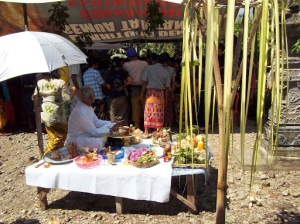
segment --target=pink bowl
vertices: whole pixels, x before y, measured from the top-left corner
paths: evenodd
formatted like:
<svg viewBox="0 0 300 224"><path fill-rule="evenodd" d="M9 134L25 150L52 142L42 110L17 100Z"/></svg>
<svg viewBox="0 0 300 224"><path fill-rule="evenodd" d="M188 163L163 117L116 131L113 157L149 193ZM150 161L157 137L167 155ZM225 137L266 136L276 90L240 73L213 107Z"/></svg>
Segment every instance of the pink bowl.
<svg viewBox="0 0 300 224"><path fill-rule="evenodd" d="M73 160L76 164L78 167L85 169L88 169L96 167L101 165L102 156L101 155L97 155L98 160L97 160L90 162L83 163L81 159L82 155L80 155L76 157Z"/></svg>

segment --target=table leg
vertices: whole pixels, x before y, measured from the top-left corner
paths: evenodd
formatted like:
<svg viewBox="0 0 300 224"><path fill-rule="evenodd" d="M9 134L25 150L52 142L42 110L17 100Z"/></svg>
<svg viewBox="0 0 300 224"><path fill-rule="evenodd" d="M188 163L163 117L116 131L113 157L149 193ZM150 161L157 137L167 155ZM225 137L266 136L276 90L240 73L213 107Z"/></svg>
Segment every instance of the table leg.
<svg viewBox="0 0 300 224"><path fill-rule="evenodd" d="M117 214L122 214L123 212L123 206L122 197L115 197L116 201L116 210Z"/></svg>
<svg viewBox="0 0 300 224"><path fill-rule="evenodd" d="M39 202L41 210L47 210L48 208L47 194L50 190L50 189L38 187L37 190Z"/></svg>
<svg viewBox="0 0 300 224"><path fill-rule="evenodd" d="M178 194L176 190L172 189L171 188L171 193L170 191L171 195L172 195L182 202L187 206L188 206L190 211L193 211L193 213L197 211L197 210L196 206L189 201L184 197L182 195Z"/></svg>
<svg viewBox="0 0 300 224"><path fill-rule="evenodd" d="M193 213L197 211L196 204L196 192L194 180L194 176L192 175L188 175L186 176L187 186L187 201L194 206L192 207L189 206L189 211Z"/></svg>
<svg viewBox="0 0 300 224"><path fill-rule="evenodd" d="M177 192L175 189L171 189L171 195L172 195L182 202L186 205L187 205L190 212L195 213L197 212L196 202L195 204L196 199L195 192L196 192L195 188L194 181L193 182L194 176L192 175L186 175L187 194L187 196L186 198L179 194Z"/></svg>

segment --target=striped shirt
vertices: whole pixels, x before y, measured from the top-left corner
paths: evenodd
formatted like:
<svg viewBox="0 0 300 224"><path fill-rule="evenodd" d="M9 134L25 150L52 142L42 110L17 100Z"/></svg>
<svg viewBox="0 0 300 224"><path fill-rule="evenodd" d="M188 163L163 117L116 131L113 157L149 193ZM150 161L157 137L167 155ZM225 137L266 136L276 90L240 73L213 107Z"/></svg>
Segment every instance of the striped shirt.
<svg viewBox="0 0 300 224"><path fill-rule="evenodd" d="M89 68L83 75L83 81L85 86L89 86L94 90L95 98L95 99L99 99L101 100L105 98L105 97L102 91L102 86L105 82L101 76L100 72L99 71L94 69L95 68Z"/></svg>

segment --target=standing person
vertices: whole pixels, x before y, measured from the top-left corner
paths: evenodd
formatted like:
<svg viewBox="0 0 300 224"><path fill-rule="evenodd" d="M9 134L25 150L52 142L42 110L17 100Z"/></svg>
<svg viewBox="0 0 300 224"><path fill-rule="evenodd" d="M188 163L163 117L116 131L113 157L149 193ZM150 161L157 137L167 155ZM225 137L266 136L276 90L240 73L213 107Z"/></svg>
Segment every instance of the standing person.
<svg viewBox="0 0 300 224"><path fill-rule="evenodd" d="M82 79L81 68L79 64L73 64L75 65L70 65L68 66L69 78L69 87L72 94L71 93L71 98L70 113L76 105L78 101L78 97L77 93L80 87L82 87Z"/></svg>
<svg viewBox="0 0 300 224"><path fill-rule="evenodd" d="M126 87L132 83L133 81L126 71L123 70L122 66L122 62L120 58L115 58L112 67L113 65L112 70L107 83L107 88L109 91L109 97L111 98L110 109L109 107L110 116L110 120L113 121L117 122L123 125L128 125L128 114L130 109L130 105L125 91Z"/></svg>
<svg viewBox="0 0 300 224"><path fill-rule="evenodd" d="M66 142L67 145L71 143L76 143L79 151L84 147L89 147L89 149L97 148L99 150L103 150L103 146L105 145L105 141L103 137L107 136L111 130L118 130L119 125L114 122L109 121L105 121L97 118L93 110L92 105L95 100L95 95L93 89L89 86L82 86L79 91L79 97L80 101L76 105L69 118L68 125L68 136Z"/></svg>
<svg viewBox="0 0 300 224"><path fill-rule="evenodd" d="M67 87L62 79L59 79L58 71L56 69L54 72L48 73L43 74L42 78L37 83L37 88L35 89L34 96L40 95L42 98L42 108L41 117L42 121L45 125L46 131L48 135L48 141L47 145L45 149L45 154L53 151L57 151L57 157L59 157L57 150L65 145L64 144L67 134L67 120L65 114L64 102L70 102L70 96Z"/></svg>
<svg viewBox="0 0 300 224"><path fill-rule="evenodd" d="M164 118L165 106L167 103L168 94L170 86L170 81L171 83L169 72L166 67L166 63L167 59L165 55L162 54L157 57L157 63L148 67L143 74L142 81L143 79L141 98L143 97L143 92L147 88L146 100L144 114L144 132L143 137L148 139L149 135L149 128L159 128L163 127L164 123Z"/></svg>
<svg viewBox="0 0 300 224"><path fill-rule="evenodd" d="M174 96L174 101L173 99L174 105L174 115L173 117L175 121L179 124L180 106L180 101L181 83L181 64L182 58L176 58L175 60L174 67L176 75L175 79ZM184 113L181 115L183 116L182 119L183 125L184 123Z"/></svg>
<svg viewBox="0 0 300 224"><path fill-rule="evenodd" d="M131 77L133 81L130 87L129 88L129 94L131 102L131 109L132 115L131 119L135 124L137 128L142 129L142 125L141 121L143 121L144 106L144 102L143 98L140 97L142 92L142 75L146 68L149 66L147 62L138 59L136 50L133 48L128 48L126 52L127 58L128 56L129 61L124 63L123 68L124 70L128 72L129 76Z"/></svg>
<svg viewBox="0 0 300 224"><path fill-rule="evenodd" d="M161 54L167 59L166 66L166 67L169 72L169 74L171 82L168 94L167 103L165 107L165 111L164 124L165 127L170 127L172 126L173 118L173 109L174 105L173 102L174 98L175 80L176 75L175 70L171 65L171 59L168 53L164 52L166 53Z"/></svg>
<svg viewBox="0 0 300 224"><path fill-rule="evenodd" d="M32 94L33 94L36 87L36 74L27 74L26 76L22 76L21 78L22 84L22 108L24 109L24 113L28 122L27 130L30 131L35 131L36 129L35 124L35 120L34 105L32 99Z"/></svg>
<svg viewBox="0 0 300 224"><path fill-rule="evenodd" d="M15 101L11 100L14 98L14 99L21 98L15 88L18 86L16 85L12 85L13 87L12 92L14 93L13 95L14 97L12 99L11 95L10 87L7 82L7 81L0 82L3 96L4 103L3 101L4 106L4 110L6 115L6 128L4 128L8 131L12 131L10 130L14 127L16 120L15 111L15 105L12 103Z"/></svg>
<svg viewBox="0 0 300 224"><path fill-rule="evenodd" d="M107 110L107 104L105 98L105 96L102 91L102 87L105 83L105 82L101 75L99 71L97 70L99 66L99 61L94 58L90 58L88 59L89 69L83 74L83 78L84 86L89 86L93 89L95 96L95 100L92 105L92 106L97 117L102 120L106 120L107 118L106 114Z"/></svg>

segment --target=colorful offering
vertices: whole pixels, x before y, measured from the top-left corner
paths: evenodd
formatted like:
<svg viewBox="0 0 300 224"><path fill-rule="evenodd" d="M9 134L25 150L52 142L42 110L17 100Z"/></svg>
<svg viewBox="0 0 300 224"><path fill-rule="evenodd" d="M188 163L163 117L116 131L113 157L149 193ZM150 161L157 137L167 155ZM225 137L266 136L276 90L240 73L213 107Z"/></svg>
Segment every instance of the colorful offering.
<svg viewBox="0 0 300 224"><path fill-rule="evenodd" d="M128 156L129 163L136 167L143 168L151 167L151 166L155 165L159 162L155 151L144 147L137 149L130 152Z"/></svg>

